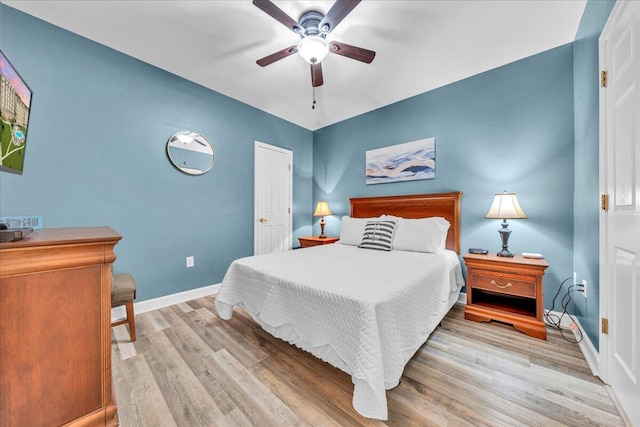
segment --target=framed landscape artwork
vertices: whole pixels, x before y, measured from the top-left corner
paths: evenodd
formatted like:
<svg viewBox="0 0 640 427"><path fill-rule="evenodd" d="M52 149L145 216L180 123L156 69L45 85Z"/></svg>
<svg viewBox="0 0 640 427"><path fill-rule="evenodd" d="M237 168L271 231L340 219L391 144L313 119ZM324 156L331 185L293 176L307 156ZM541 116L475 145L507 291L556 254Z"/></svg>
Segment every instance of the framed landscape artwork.
<svg viewBox="0 0 640 427"><path fill-rule="evenodd" d="M415 180L434 179L436 170L435 138L434 137L366 151L366 184L376 184Z"/></svg>
<svg viewBox="0 0 640 427"><path fill-rule="evenodd" d="M2 52L0 50L0 171L22 174L23 169L32 92Z"/></svg>

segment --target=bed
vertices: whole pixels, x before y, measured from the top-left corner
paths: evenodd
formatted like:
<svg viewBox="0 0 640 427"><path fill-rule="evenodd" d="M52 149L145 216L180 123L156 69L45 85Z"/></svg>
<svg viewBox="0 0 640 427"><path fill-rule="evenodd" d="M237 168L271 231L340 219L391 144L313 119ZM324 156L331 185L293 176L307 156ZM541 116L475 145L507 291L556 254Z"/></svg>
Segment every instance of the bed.
<svg viewBox="0 0 640 427"><path fill-rule="evenodd" d="M405 366L457 300L463 281L459 259L460 192L452 193L362 198L351 198L351 218L344 218L340 242L281 253L254 256L235 260L228 269L215 300L218 315L223 319L230 319L235 305L245 311L270 334L295 345L351 375L354 386L352 407L364 417L387 420L386 390L397 386ZM346 232L352 229L349 221L379 225L382 221L400 223L398 217L405 218L398 229L419 218L445 219L449 224L442 235L442 249L432 252L363 249L350 243Z"/></svg>

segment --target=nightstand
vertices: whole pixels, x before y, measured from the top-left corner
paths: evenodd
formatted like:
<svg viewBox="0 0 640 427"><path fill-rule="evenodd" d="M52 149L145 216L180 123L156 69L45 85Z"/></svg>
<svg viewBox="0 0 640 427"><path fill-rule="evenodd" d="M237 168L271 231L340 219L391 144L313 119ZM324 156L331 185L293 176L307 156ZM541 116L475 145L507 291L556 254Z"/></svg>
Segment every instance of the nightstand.
<svg viewBox="0 0 640 427"><path fill-rule="evenodd" d="M307 237L299 237L300 247L304 248L321 245L332 244L340 239L337 237L331 237L321 238L317 236L309 236Z"/></svg>
<svg viewBox="0 0 640 427"><path fill-rule="evenodd" d="M523 258L520 254L513 257L499 257L495 254L482 255L472 254L463 255L467 269L467 304L465 310L465 318L470 320L479 322L495 320L511 324L517 329L531 336L546 340L546 331L543 316L543 276L548 264L544 259Z"/></svg>

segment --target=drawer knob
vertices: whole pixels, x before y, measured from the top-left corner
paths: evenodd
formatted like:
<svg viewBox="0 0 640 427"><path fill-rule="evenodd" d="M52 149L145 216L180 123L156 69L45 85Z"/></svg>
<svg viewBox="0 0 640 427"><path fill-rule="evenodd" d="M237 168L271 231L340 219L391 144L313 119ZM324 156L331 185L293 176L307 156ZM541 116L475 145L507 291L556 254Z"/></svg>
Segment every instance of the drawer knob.
<svg viewBox="0 0 640 427"><path fill-rule="evenodd" d="M503 289L507 288L512 287L512 283L508 282L506 285L502 285L498 284L495 280L491 280L490 284L494 285L499 288Z"/></svg>

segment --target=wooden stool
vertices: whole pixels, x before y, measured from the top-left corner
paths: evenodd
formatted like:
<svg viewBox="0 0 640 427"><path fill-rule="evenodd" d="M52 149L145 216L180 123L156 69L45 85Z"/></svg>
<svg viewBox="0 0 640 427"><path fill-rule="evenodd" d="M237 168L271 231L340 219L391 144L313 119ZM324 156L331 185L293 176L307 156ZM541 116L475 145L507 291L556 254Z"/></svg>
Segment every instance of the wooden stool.
<svg viewBox="0 0 640 427"><path fill-rule="evenodd" d="M111 302L111 308L124 305L126 309L126 318L111 324L112 327L128 323L131 341L136 341L135 320L133 306L133 301L136 294L136 284L132 275L128 274L115 274L112 279Z"/></svg>

